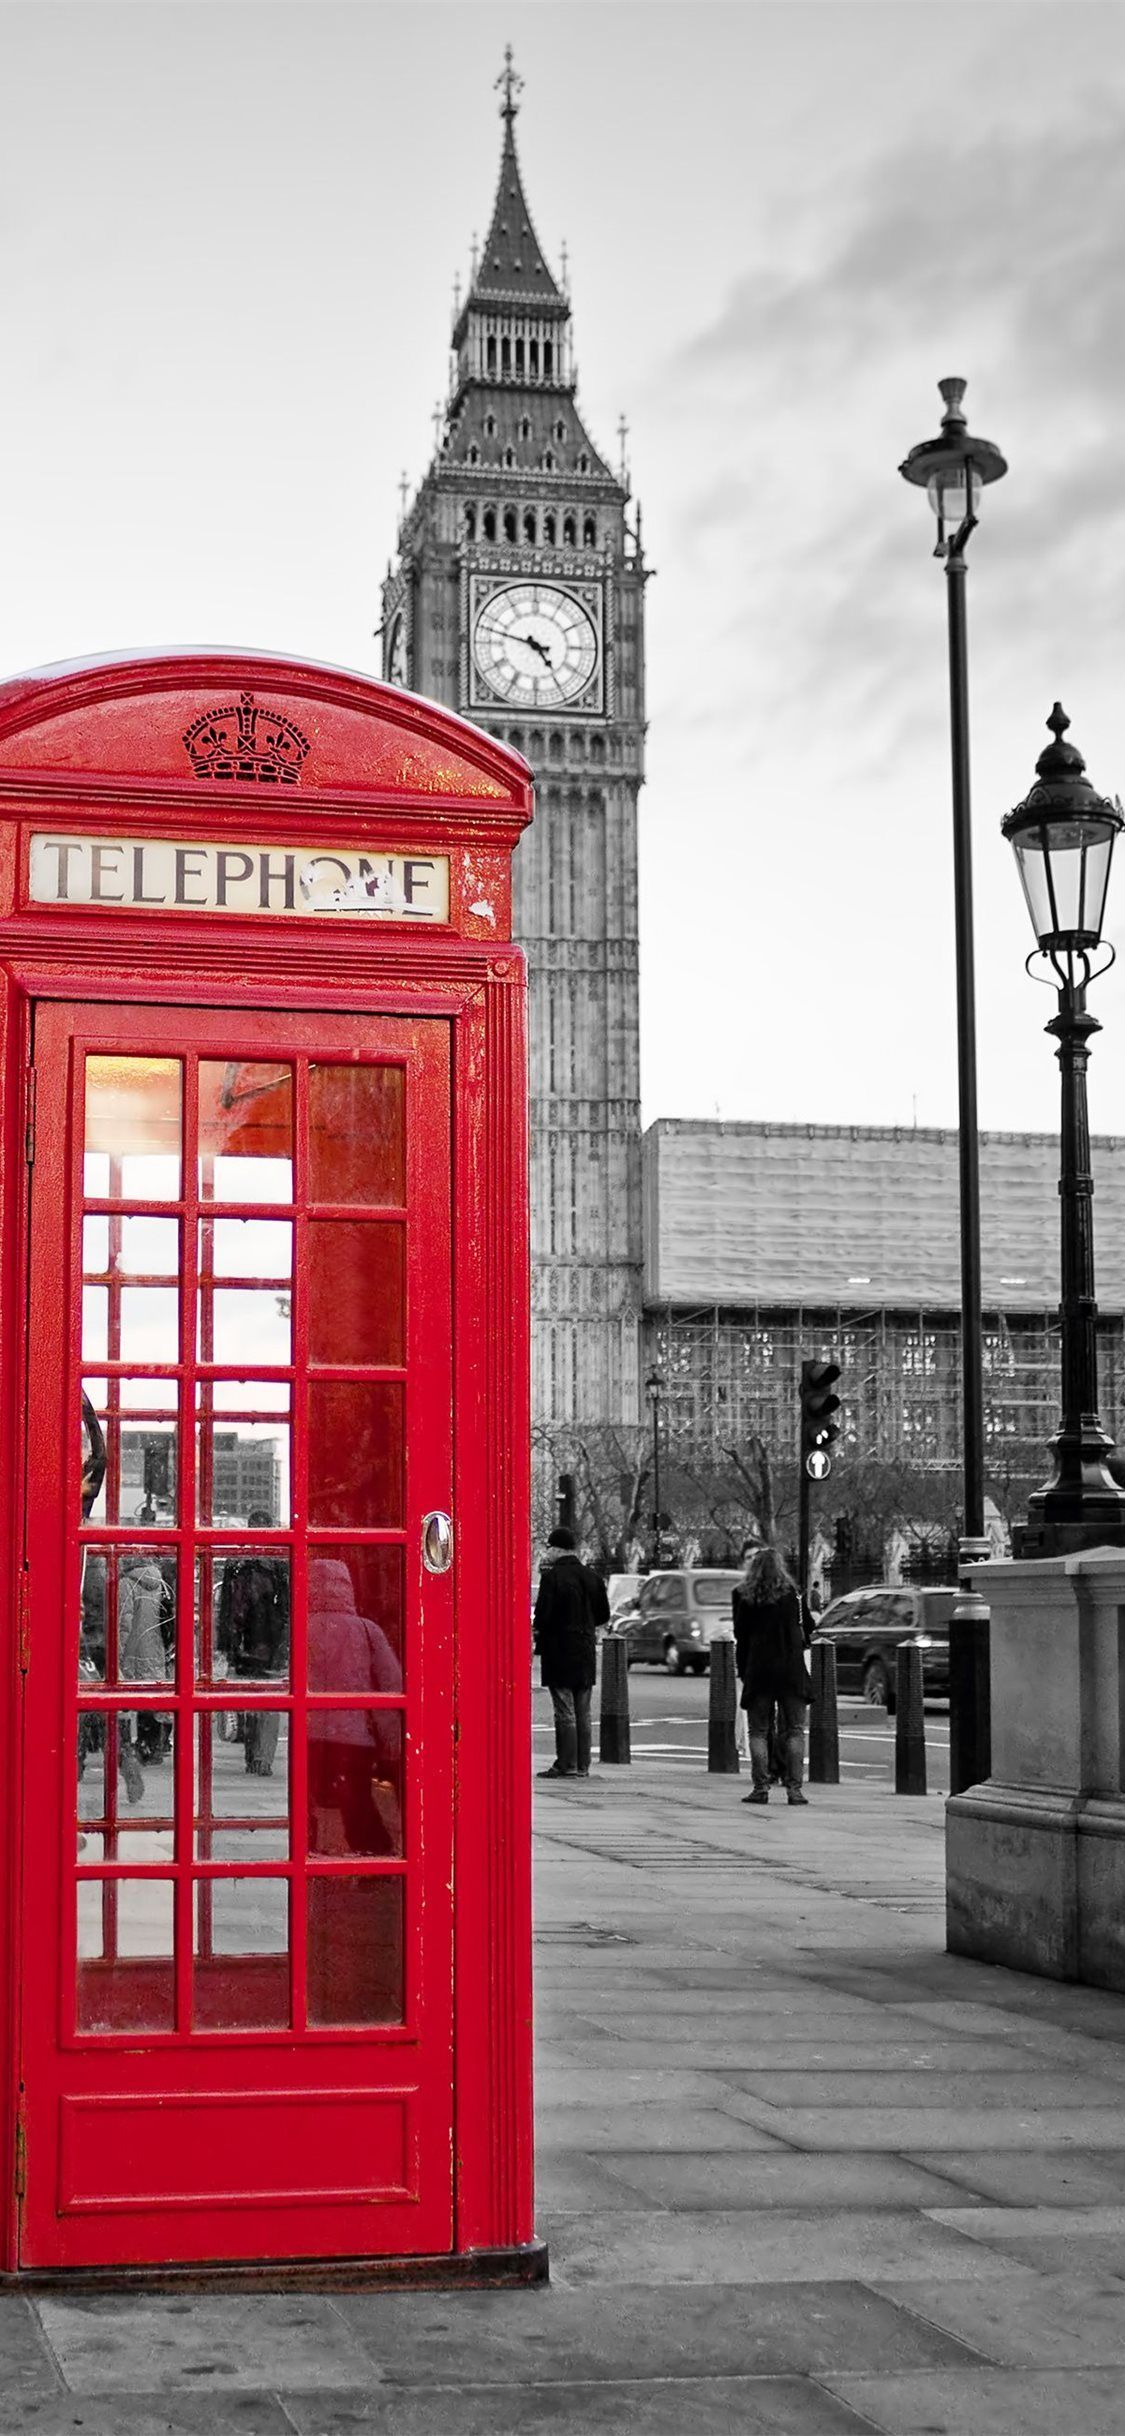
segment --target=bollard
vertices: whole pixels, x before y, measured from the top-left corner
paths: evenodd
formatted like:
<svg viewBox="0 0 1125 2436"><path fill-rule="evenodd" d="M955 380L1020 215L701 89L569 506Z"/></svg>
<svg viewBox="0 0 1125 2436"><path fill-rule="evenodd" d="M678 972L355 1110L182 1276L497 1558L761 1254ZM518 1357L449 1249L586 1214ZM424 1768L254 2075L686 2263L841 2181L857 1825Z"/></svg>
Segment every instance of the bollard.
<svg viewBox="0 0 1125 2436"><path fill-rule="evenodd" d="M808 1742L808 1776L811 1783L834 1784L840 1783L836 1656L836 1650L832 1642L811 1644L812 1696L809 1713Z"/></svg>
<svg viewBox="0 0 1125 2436"><path fill-rule="evenodd" d="M625 1638L606 1634L601 1641L601 1695L599 1756L601 1764L631 1764L627 1650Z"/></svg>
<svg viewBox="0 0 1125 2436"><path fill-rule="evenodd" d="M708 1773L740 1773L740 1764L736 1741L737 1686L735 1668L735 1645L732 1637L716 1637L710 1643L710 1679L708 1741Z"/></svg>
<svg viewBox="0 0 1125 2436"><path fill-rule="evenodd" d="M897 1654L897 1707L895 1723L895 1789L897 1794L925 1796L927 1789L923 1689L923 1654L916 1645L907 1642L900 1645Z"/></svg>

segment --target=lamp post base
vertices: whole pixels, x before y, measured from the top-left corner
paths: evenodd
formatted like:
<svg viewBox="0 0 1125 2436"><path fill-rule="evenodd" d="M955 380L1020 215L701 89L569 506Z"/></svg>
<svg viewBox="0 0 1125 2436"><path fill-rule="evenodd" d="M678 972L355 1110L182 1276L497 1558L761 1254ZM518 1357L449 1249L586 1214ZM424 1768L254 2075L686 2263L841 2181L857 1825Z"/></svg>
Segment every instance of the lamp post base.
<svg viewBox="0 0 1125 2436"><path fill-rule="evenodd" d="M950 1798L946 1810L947 1948L954 1953L1038 1974L1125 1991L1125 1547L1110 1546L1070 1555L983 1565L973 1575L990 1609L993 1747L990 1779Z"/></svg>

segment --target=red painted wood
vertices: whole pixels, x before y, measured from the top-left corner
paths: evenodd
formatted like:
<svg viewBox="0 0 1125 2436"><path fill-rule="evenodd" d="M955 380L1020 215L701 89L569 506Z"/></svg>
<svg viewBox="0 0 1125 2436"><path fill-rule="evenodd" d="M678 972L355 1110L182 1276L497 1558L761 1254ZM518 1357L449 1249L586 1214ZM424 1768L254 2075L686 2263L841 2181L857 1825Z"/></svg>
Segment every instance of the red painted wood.
<svg viewBox="0 0 1125 2436"><path fill-rule="evenodd" d="M362 680L273 660L185 655L55 672L0 688L0 1548L4 1561L0 1839L0 2267L504 2251L531 2238L526 1105L523 960L510 943L510 857L532 805L526 765L449 714ZM365 1536L406 1549L408 1609L423 1618L424 1660L380 1706L409 1714L404 1859L313 1857L308 1874L407 1883L408 2015L404 2027L292 2027L192 2029L186 1959L168 2032L74 2035L72 1962L76 1536L73 1323L64 1282L76 1248L74 1053L95 1043L128 1054L292 1059L304 1135L304 1058L404 1055L408 1073L410 1329L405 1367L409 1412L405 1522ZM450 856L448 928L327 917L146 916L30 905L25 881L29 835L46 826L63 833L332 842ZM195 717L245 693L308 740L297 783L199 778L182 742ZM240 1704L298 1712L307 1560L360 1531L306 1528L299 1456L294 1475L294 1662L289 1688L240 1686ZM179 1626L176 1686L130 1690L133 1708L218 1715L230 1697L193 1681L191 1633ZM185 1929L194 1878L217 1889L236 1865L181 1848L132 1874L175 1883ZM181 1557L180 1615L195 1545L224 1545L223 1529L196 1530L188 1461L176 1521L138 1536ZM455 1512L455 1571L422 1581L419 1517L441 1503ZM35 1002L39 1094L29 1301L24 1079ZM11 2193L21 2066L27 2154L22 2246ZM20 1674L20 1588L25 1549L32 1555L31 1665ZM297 1381L308 1349L308 1312L298 1255L292 1367ZM293 1732L292 1818L307 1815L304 1738ZM280 1984L267 1956L242 1975L248 2005ZM172 1382L191 1386L195 1343L185 1320ZM128 1873L117 1858L102 1865L110 1914ZM176 1782L188 1795L192 1750L181 1734ZM161 1986L159 1964L138 1960L134 1986ZM300 1936L289 1959L295 1994L305 1979ZM313 1704L326 1717L351 1703L325 1692ZM313 1222L300 1194L292 1212L299 1238ZM86 1706L108 1712L114 1696L93 1686ZM146 1365L121 1361L116 1376L142 1378Z"/></svg>

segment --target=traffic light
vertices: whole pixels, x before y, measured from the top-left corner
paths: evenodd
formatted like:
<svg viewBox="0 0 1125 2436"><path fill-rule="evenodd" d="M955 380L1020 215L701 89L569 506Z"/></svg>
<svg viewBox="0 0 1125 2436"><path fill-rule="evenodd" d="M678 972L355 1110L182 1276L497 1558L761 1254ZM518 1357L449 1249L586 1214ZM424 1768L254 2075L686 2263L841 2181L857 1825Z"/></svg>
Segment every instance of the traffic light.
<svg viewBox="0 0 1125 2436"><path fill-rule="evenodd" d="M561 1472L558 1476L557 1502L557 1524L574 1532L576 1528L576 1486L574 1476L568 1472Z"/></svg>
<svg viewBox="0 0 1125 2436"><path fill-rule="evenodd" d="M814 1450L826 1450L839 1434L839 1425L833 1417L840 1410L840 1397L833 1391L840 1376L840 1364L826 1360L806 1359L801 1364L801 1462Z"/></svg>

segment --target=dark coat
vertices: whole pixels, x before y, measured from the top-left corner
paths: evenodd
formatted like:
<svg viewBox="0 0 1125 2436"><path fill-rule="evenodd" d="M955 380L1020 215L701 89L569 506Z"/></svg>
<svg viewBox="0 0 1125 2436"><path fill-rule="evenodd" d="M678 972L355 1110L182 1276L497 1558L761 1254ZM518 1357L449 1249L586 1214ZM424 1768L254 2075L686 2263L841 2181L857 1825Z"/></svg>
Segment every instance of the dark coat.
<svg viewBox="0 0 1125 2436"><path fill-rule="evenodd" d="M811 1693L804 1657L804 1637L797 1591L789 1590L777 1602L750 1601L740 1588L732 1593L737 1670L743 1685L741 1704L745 1709L756 1697L810 1699Z"/></svg>
<svg viewBox="0 0 1125 2436"><path fill-rule="evenodd" d="M609 1621L608 1595L599 1574L583 1564L575 1552L553 1552L541 1571L534 1612L534 1644L541 1661L541 1679L544 1686L572 1690L592 1686L596 1679L596 1627Z"/></svg>

